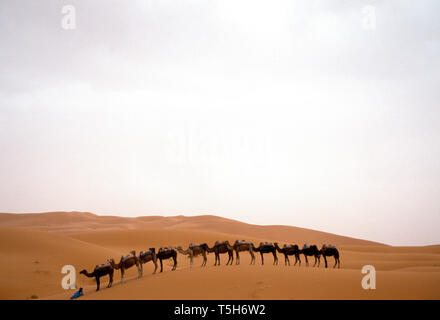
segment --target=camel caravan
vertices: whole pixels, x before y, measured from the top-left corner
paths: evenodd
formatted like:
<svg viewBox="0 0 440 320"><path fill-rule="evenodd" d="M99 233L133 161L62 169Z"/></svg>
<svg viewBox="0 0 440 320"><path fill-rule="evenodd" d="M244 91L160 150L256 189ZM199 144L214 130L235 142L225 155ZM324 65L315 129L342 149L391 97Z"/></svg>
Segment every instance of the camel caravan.
<svg viewBox="0 0 440 320"><path fill-rule="evenodd" d="M314 263L313 267L320 266L320 257L324 257L325 267L328 268L327 257L334 257L335 263L333 267L340 266L339 251L335 246L323 244L320 250L316 245L309 245L305 244L301 249L295 244L285 244L281 249L277 242L261 242L257 248L253 243L243 240L237 240L231 245L228 240L221 242L217 240L211 249L206 243L198 244L190 243L187 249L184 250L181 246L171 247L162 247L156 252L155 248L151 248L147 251L141 251L138 257L135 251L131 251L128 255L122 257L117 264L113 258L108 259L106 264L96 265L91 274L84 269L79 273L91 278L95 278L97 286L96 292L100 290L100 278L107 275L109 276L109 282L107 287L111 287L113 282L114 270L120 270L121 274L121 282L123 282L125 275L125 270L130 268L136 265L138 272L138 278L142 277L143 273L143 264L153 261L154 267L153 275L157 272L158 264L158 259L160 263L160 272L163 272L163 260L172 259L173 263L172 271L176 270L177 266L177 254L187 255L190 260L190 268L192 268L194 263L194 257L201 256L203 257L202 267L205 267L207 262L207 256L210 252L215 254L215 261L214 266L220 266L220 254L228 253L228 260L226 265L232 265L234 260L234 251L236 258L236 265L240 264L240 253L245 251L249 252L251 259L250 265L255 265L255 254L260 252L261 260L261 265L264 265L264 254L268 253L273 255L273 265L278 265L278 260L277 253L283 254L285 259L285 265L290 265L289 256L294 256L295 260L294 266L298 263L299 267L301 264L301 254L305 256L306 266L309 266L308 257L314 257Z"/></svg>

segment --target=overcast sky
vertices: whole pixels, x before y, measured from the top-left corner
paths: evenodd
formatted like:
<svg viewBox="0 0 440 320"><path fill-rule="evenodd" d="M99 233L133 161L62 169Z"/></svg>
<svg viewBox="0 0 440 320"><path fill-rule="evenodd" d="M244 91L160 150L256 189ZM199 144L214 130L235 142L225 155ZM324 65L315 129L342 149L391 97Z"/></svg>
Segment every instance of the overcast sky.
<svg viewBox="0 0 440 320"><path fill-rule="evenodd" d="M23 1L1 0L0 8L0 212L82 211L123 216L213 214L252 223L293 225L399 245L440 244L440 4L439 0L337 1L260 1L256 0L182 1ZM76 16L74 29L65 29L65 22L72 28L71 11L62 12L63 5L73 5Z"/></svg>

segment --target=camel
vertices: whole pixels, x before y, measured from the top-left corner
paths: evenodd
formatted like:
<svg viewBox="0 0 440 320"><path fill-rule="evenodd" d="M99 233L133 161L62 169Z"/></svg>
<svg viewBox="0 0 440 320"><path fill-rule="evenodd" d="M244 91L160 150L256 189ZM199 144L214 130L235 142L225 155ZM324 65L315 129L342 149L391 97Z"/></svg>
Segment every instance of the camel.
<svg viewBox="0 0 440 320"><path fill-rule="evenodd" d="M255 257L253 247L254 249L254 245L250 242L243 240L242 241L236 240L233 246L233 248L236 253L236 264L239 265L240 263L240 259L239 252L242 251L249 251L251 258L251 260L250 265L255 264Z"/></svg>
<svg viewBox="0 0 440 320"><path fill-rule="evenodd" d="M276 265L274 264L278 265L278 259L276 253L277 250L273 244L269 242L261 242L258 248L254 247L253 250L259 252L260 252L262 263L263 266L264 264L264 259L263 254L266 253L272 253L274 257L274 261L273 264Z"/></svg>
<svg viewBox="0 0 440 320"><path fill-rule="evenodd" d="M220 265L220 254L227 253L228 253L228 261L226 265L231 264L232 266L233 260L233 248L227 240L222 242L216 241L213 247L211 248L208 247L208 252L214 252L215 254L215 262L214 266L216 266L218 261L218 263L219 267Z"/></svg>
<svg viewBox="0 0 440 320"><path fill-rule="evenodd" d="M306 262L306 266L309 266L308 260L307 256L314 256L315 260L313 267L315 267L315 266L318 261L318 268L320 264L320 256L321 252L320 251L317 247L316 245L311 245L311 246L304 248L300 250L300 253L304 254L304 255Z"/></svg>
<svg viewBox="0 0 440 320"><path fill-rule="evenodd" d="M190 268L194 267L193 266L193 258L199 256L197 255L202 255L203 257L203 262L201 266L206 266L207 261L207 257L206 254L208 251L208 245L205 243L201 244L197 244L191 243L190 244L188 248L189 249L183 250L181 246L178 246L174 248L180 253L185 255L189 255L190 261Z"/></svg>
<svg viewBox="0 0 440 320"><path fill-rule="evenodd" d="M285 265L287 265L287 263L290 267L290 261L288 257L290 255L294 255L295 257L295 262L294 266L299 260L299 265L301 265L300 255L300 251L298 245L287 245L285 244L282 249L279 247L277 242L275 242L274 245L275 247L279 253L283 253L285 257Z"/></svg>
<svg viewBox="0 0 440 320"><path fill-rule="evenodd" d="M151 248L147 251L141 251L139 255L139 261L141 268L141 274L143 274L143 264L148 262L151 261L154 263L155 268L153 274L155 274L158 267L157 262L157 258L155 250L155 248Z"/></svg>
<svg viewBox="0 0 440 320"><path fill-rule="evenodd" d="M172 271L176 270L177 266L177 251L170 246L170 247L165 248L161 247L158 252L157 255L157 257L160 261L161 271L159 272L163 272L163 260L168 260L166 259L172 258L174 262L174 264L172 270Z"/></svg>
<svg viewBox="0 0 440 320"><path fill-rule="evenodd" d="M97 287L96 291L99 291L100 287L100 279L102 276L109 275L109 283L107 287L108 288L112 286L113 280L114 269L113 268L110 264L103 264L99 265L96 265L92 273L88 273L85 269L79 272L90 278L95 277L97 285Z"/></svg>
<svg viewBox="0 0 440 320"><path fill-rule="evenodd" d="M335 260L335 264L333 268L335 268L337 264L339 269L340 267L340 265L339 252L337 248L333 246L327 246L324 244L321 249L320 251L324 259L325 263L325 268L327 268L327 261L326 257L328 257L333 256Z"/></svg>
<svg viewBox="0 0 440 320"><path fill-rule="evenodd" d="M136 265L136 266L138 270L138 277L139 279L142 275L141 269L138 257L136 255L135 250L131 251L129 255L125 256L126 257L122 256L120 262L116 265L114 259L108 259L108 263L115 269L120 269L121 271L121 283L124 279L125 275L125 270L128 269L133 266Z"/></svg>

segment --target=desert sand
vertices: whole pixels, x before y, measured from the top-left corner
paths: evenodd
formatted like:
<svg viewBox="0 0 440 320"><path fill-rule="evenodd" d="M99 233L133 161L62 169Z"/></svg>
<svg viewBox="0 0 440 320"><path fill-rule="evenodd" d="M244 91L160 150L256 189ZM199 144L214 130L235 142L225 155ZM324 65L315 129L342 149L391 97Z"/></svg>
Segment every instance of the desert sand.
<svg viewBox="0 0 440 320"><path fill-rule="evenodd" d="M77 285L83 287L85 295L79 299L440 299L440 246L410 247L395 247L375 242L290 226L259 226L214 216L187 217L183 216L167 217L154 216L133 218L95 215L91 213L73 212L53 212L33 214L0 214L0 299L68 299L76 290L64 290L61 286L62 275L61 268L65 265L74 265L77 273ZM189 258L179 254L177 270L171 272L171 262L164 262L164 272L153 275L154 265L150 262L145 265L143 277L138 280L136 268L128 269L125 283L120 283L120 272L116 269L113 287L107 289L108 277L101 278L101 290L97 292L94 280L78 274L83 268L91 272L95 265L103 263L109 258L118 259L132 250L139 251L154 247L182 245L185 249L190 242L198 243L205 242L211 247L216 240L228 240L232 243L237 239L250 240L257 245L261 241L278 242L281 247L284 243L313 244L331 243L339 247L341 258L341 269L332 269L334 258L329 258L329 268L325 269L322 261L320 267L306 267L303 255L301 266L285 266L283 256L278 254L280 264L273 266L273 256L265 254L265 263L263 267L258 253L255 265L249 265L250 260L249 253L242 252L240 265L225 266L227 255L221 255L221 266L214 267L214 254L208 254L208 266L201 268L202 258L197 256L193 269L189 267ZM364 265L373 265L377 272L376 290L364 290L361 285L362 275L361 270Z"/></svg>

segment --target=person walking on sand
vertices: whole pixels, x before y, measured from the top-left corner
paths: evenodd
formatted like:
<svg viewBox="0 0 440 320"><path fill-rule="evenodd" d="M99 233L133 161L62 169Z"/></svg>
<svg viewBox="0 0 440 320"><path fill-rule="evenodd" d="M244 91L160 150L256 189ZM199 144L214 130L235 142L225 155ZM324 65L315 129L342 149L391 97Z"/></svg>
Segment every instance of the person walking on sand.
<svg viewBox="0 0 440 320"><path fill-rule="evenodd" d="M83 295L84 295L82 286L76 293L75 291L75 293L73 296L72 295L70 299L74 299L78 298Z"/></svg>

